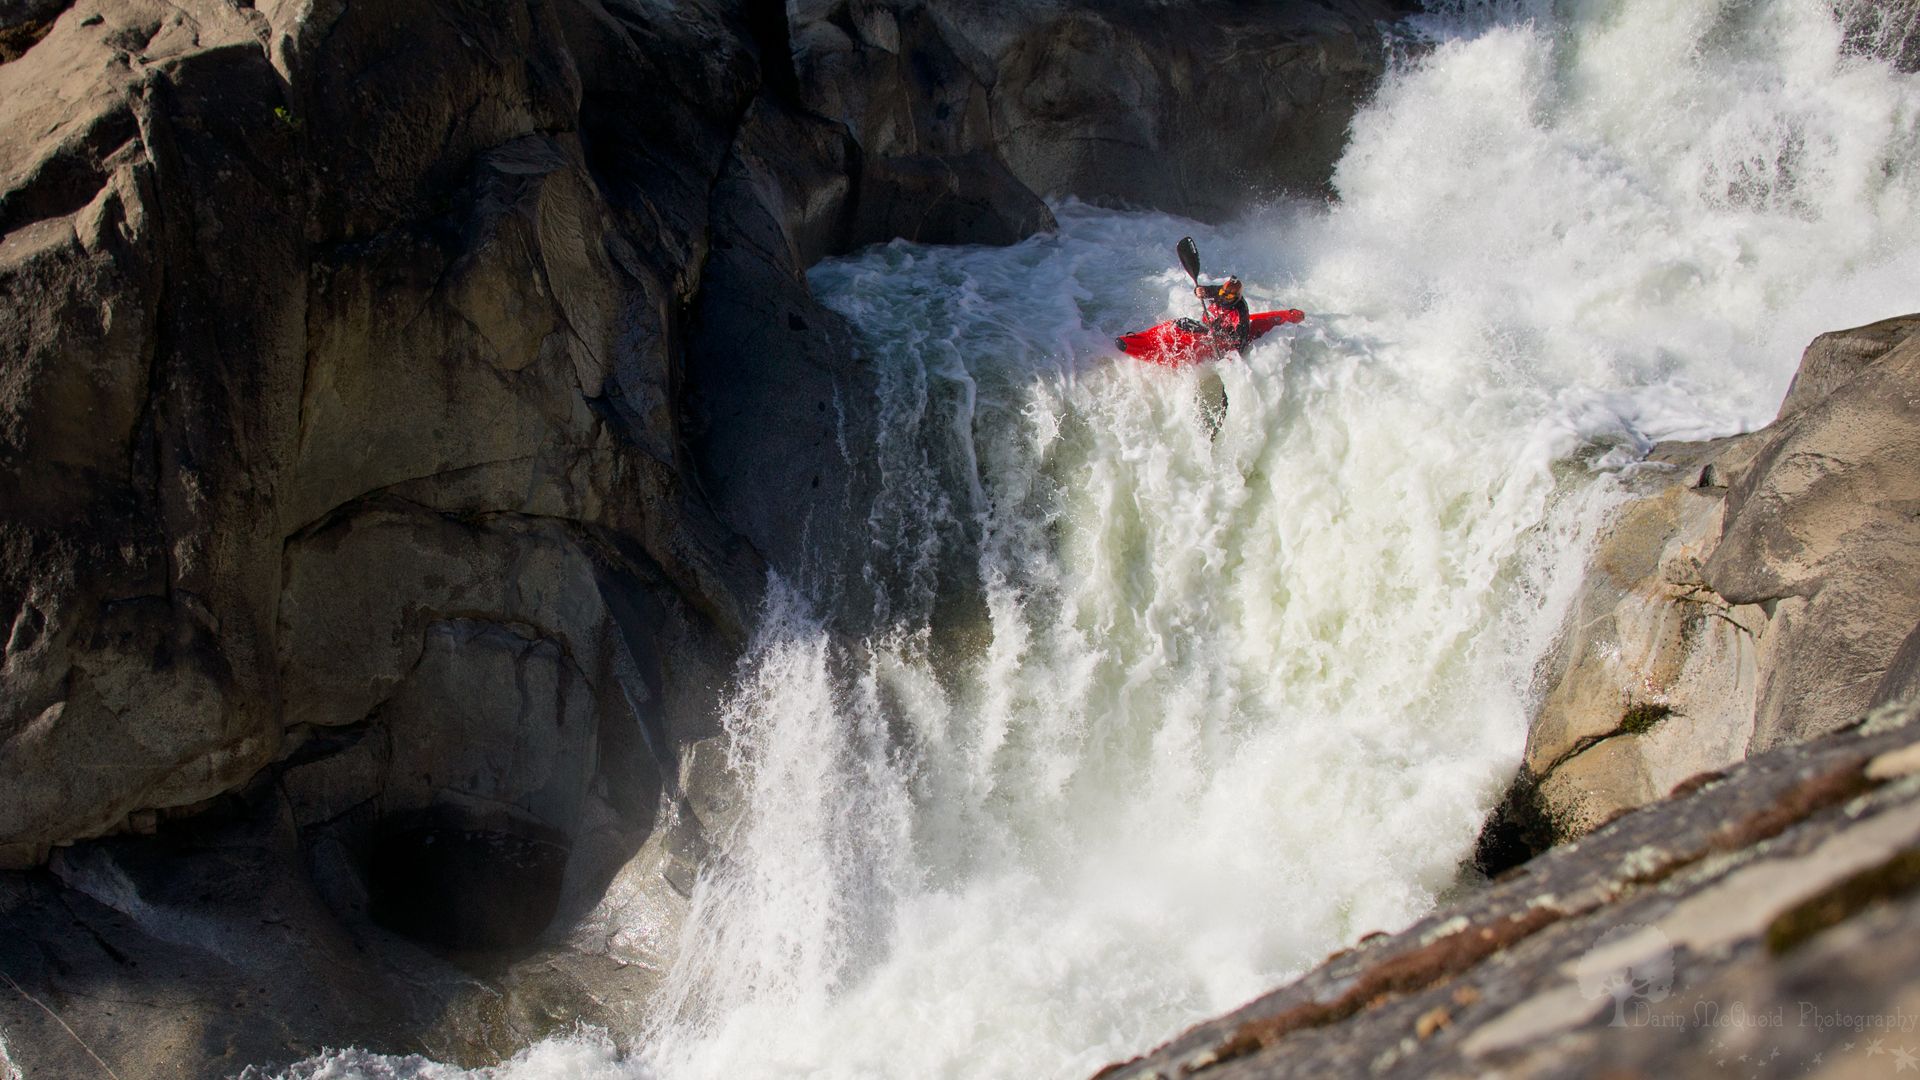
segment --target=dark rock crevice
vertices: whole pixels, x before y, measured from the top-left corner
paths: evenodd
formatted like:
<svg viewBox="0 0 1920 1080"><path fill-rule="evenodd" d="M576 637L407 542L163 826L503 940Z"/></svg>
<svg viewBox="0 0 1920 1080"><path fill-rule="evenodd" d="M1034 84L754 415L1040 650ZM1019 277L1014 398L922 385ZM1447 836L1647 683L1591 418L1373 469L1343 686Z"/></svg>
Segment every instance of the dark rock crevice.
<svg viewBox="0 0 1920 1080"><path fill-rule="evenodd" d="M45 37L60 14L73 5L73 0L22 0L22 2L10 4L4 12L0 12L0 64L8 63L18 59Z"/></svg>
<svg viewBox="0 0 1920 1080"><path fill-rule="evenodd" d="M116 169L143 149L141 133L132 111L117 111L82 119L83 129L66 137L18 186L0 194L0 234L10 233L38 223L73 217L93 202L107 185Z"/></svg>

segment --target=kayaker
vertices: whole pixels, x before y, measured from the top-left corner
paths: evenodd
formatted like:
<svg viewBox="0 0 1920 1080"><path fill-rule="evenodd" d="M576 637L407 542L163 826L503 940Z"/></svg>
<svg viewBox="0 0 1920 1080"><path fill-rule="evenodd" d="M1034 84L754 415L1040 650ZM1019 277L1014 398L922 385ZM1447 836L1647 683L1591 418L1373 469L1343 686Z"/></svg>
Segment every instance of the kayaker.
<svg viewBox="0 0 1920 1080"><path fill-rule="evenodd" d="M1236 276L1230 276L1218 285L1195 285L1195 295L1203 300L1205 308L1205 324L1209 332L1225 347L1237 349L1247 344L1251 338L1252 318L1248 305L1243 295L1241 282Z"/></svg>

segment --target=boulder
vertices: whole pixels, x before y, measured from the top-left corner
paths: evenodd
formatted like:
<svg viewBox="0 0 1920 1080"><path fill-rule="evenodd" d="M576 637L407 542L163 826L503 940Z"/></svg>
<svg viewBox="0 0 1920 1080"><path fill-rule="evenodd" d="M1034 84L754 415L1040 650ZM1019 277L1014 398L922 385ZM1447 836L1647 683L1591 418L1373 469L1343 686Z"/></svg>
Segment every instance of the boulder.
<svg viewBox="0 0 1920 1080"><path fill-rule="evenodd" d="M1808 347L1778 411L1776 423L1783 421L1822 401L1846 383L1869 369L1883 356L1920 328L1920 314L1887 319L1861 327L1821 334Z"/></svg>
<svg viewBox="0 0 1920 1080"><path fill-rule="evenodd" d="M1543 669L1545 692L1530 731L1523 769L1482 842L1482 866L1496 870L1592 829L1628 809L1654 801L1693 775L1721 770L1748 755L1831 732L1868 708L1912 693L1912 631L1920 617L1920 596L1895 584L1920 575L1920 530L1910 508L1920 504L1920 411L1920 317L1905 317L1820 336L1810 345L1777 420L1756 433L1702 444L1661 444L1625 481L1630 495L1590 558L1588 576L1559 645Z"/></svg>
<svg viewBox="0 0 1920 1080"><path fill-rule="evenodd" d="M1504 858L1481 853L1487 869L1495 869L1532 855L1559 839L1581 835L1626 809L1656 800L1684 779L1740 761L1750 740L1756 696L1758 637L1767 622L1763 610L1728 605L1703 584L1700 567L1718 539L1726 489L1699 479L1717 475L1754 452L1750 436L1712 443L1660 445L1624 482L1639 495L1619 508L1588 561L1586 577L1560 641L1541 669L1546 691L1529 730L1521 782L1499 812L1497 828L1510 835L1488 844L1521 844Z"/></svg>
<svg viewBox="0 0 1920 1080"><path fill-rule="evenodd" d="M1901 642L1920 617L1920 593L1887 586L1920 574L1920 529L1913 511L1920 498L1920 336L1920 317L1845 332L1847 344L1823 341L1823 353L1854 352L1860 371L1841 382L1831 370L1816 373L1838 384L1816 402L1803 395L1770 429L1766 447L1730 489L1723 537L1702 570L1709 586L1732 603L1767 605L1771 614L1772 659L1762 677L1753 745L1764 748L1831 730L1867 705Z"/></svg>

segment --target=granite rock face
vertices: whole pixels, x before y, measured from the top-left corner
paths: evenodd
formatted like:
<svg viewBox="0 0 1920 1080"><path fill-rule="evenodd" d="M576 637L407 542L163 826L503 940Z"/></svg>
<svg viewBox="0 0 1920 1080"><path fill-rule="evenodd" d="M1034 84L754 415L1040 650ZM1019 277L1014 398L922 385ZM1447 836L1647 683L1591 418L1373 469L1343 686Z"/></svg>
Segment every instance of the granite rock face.
<svg viewBox="0 0 1920 1080"><path fill-rule="evenodd" d="M78 3L0 74L9 111L0 197L0 332L9 362L0 396L0 604L9 612L0 736L0 859L17 866L43 862L52 844L155 825L268 775L294 804L284 860L328 859L329 896L350 911L388 894L402 836L466 837L473 875L524 868L527 850L541 851L535 894L444 938L449 945L523 945L590 898L649 836L676 768L674 744L708 734L711 695L758 591L758 558L688 492L673 386L673 311L697 286L684 264L706 234L704 193L638 188L616 204L589 160L586 84L557 8L538 3L461 23L431 5L335 8ZM671 205L686 223L681 252L639 251L619 218ZM647 43L661 56L717 63L696 25ZM711 158L724 158L731 129L681 102L654 111L706 131ZM751 96L752 57L743 44L730 55L737 98Z"/></svg>
<svg viewBox="0 0 1920 1080"><path fill-rule="evenodd" d="M1898 584L1920 576L1920 405L1920 315L1822 335L1811 344L1775 422L1757 432L1704 444L1662 444L1626 482L1632 494L1596 551L1567 635L1546 671L1547 691L1531 731L1522 776L1493 832L1525 835L1507 862L1591 829L1626 809L1657 800L1682 781L1757 753L1831 732L1872 706L1913 692L1913 636L1920 619L1920 596Z"/></svg>
<svg viewBox="0 0 1920 1080"><path fill-rule="evenodd" d="M279 751L272 603L280 573L277 489L296 440L305 305L298 198L291 190L292 131L274 118L280 81L245 18L223 7L196 21L163 4L69 8L33 48L0 69L9 120L0 152L0 333L7 365L0 397L0 603L10 624L0 692L0 860L17 865L44 859L48 842L97 834L120 824L131 811L191 804L243 783ZM249 242L208 242L214 228Z"/></svg>
<svg viewBox="0 0 1920 1080"><path fill-rule="evenodd" d="M1760 685L1754 744L1761 749L1828 731L1869 703L1900 643L1920 622L1920 596L1887 584L1915 580L1920 561L1920 354L1920 316L1910 316L1819 338L1802 369L1807 387L1798 377L1753 464L1731 481L1722 540L1703 568L1708 584L1733 603L1771 607L1768 677Z"/></svg>
<svg viewBox="0 0 1920 1080"><path fill-rule="evenodd" d="M606 997L644 998L650 967L561 940L637 855L664 928L702 834L681 783L681 749L714 735L714 703L762 588L763 557L701 497L683 397L688 327L715 227L711 193L761 81L751 33L731 6L680 5L667 19L649 9L532 2L497 11L414 4L82 3L55 12L0 77L0 606L0 862L44 868L7 878L9 1053L32 1076L94 1069L73 1038L20 1039L14 1020L46 1003L126 1076L215 1073L348 1042L488 1061ZM855 385L852 355L824 355L818 378ZM646 110L633 109L634 73L652 64ZM831 184L800 173L790 179L802 202Z"/></svg>
<svg viewBox="0 0 1920 1080"><path fill-rule="evenodd" d="M1004 243L1052 225L1052 214L1035 193L1016 179L995 147L986 82L956 54L938 13L961 5L838 3L793 4L793 69L799 100L808 112L841 123L860 149L847 174L858 192L856 211L846 223L846 244L853 246L899 237L925 242L973 241Z"/></svg>
<svg viewBox="0 0 1920 1080"><path fill-rule="evenodd" d="M1378 23L1415 8L1386 0L1360 0L1307 7L1213 3L1180 8L1142 3L1066 12L1026 32L1001 56L992 98L995 128L1013 172L1038 191L1075 193L1101 200L1166 208L1204 219L1225 219L1253 202L1287 191L1322 191L1345 145L1348 122L1385 65L1385 42ZM991 40L1004 29L991 23L974 28L977 39Z"/></svg>
<svg viewBox="0 0 1920 1080"><path fill-rule="evenodd" d="M880 238L1009 243L1051 224L1035 189L1205 211L1189 186L1102 188L1125 171L1165 177L1202 160L1229 123L1165 113L1200 95L1156 66L1079 72L1080 109L1027 86L1076 35L1167 38L1170 8L886 4L642 6L573 0L515 6L500 19L448 18L433 5L27 4L7 17L35 42L0 68L8 103L0 160L0 272L8 362L0 430L0 599L8 625L0 765L26 782L0 804L0 861L32 865L54 844L122 828L130 814L190 805L240 785L296 743L310 707L351 724L406 675L409 649L394 649L353 704L305 701L307 673L358 647L293 631L315 537L367 513L452 517L511 533L509 517L578 523L573 540L655 586L671 618L638 653L670 653L692 637L721 654L749 620L764 563L800 575L832 549L862 490L845 447L862 445L866 385L842 320L811 299L803 269L821 256ZM1376 23L1391 7L1295 4L1181 46L1174 59L1265 57L1232 85L1302 103L1344 125L1360 86L1379 71ZM1103 134L1027 136L1023 109L1045 97L1050 123L1101 124L1116 93L1148 74L1164 83L1140 123L1200 140L1159 144L1149 164ZM426 579L397 587L425 612L516 624L506 607L477 610ZM1331 52L1361 57L1332 82L1281 76ZM1306 131L1301 118L1263 98L1241 112L1279 130ZM1072 168L1034 165L1039 147L1079 146ZM1329 140L1298 182L1322 183L1339 139ZM57 763L95 761L84 783Z"/></svg>
<svg viewBox="0 0 1920 1080"><path fill-rule="evenodd" d="M1206 0L1196 3L875 3L858 0L810 0L792 5L795 65L803 99L813 111L845 121L868 155L862 174L865 202L894 200L903 185L949 190L963 204L969 191L1002 189L1002 171L1042 195L1069 195L1105 203L1150 207L1215 221L1282 192L1324 192L1353 114L1385 68L1384 24L1418 6L1384 0L1248 5ZM997 200L1016 224L1024 217L1016 202ZM938 218L925 220L931 239L942 233ZM877 221L899 223L899 215L880 210ZM862 235L871 235L875 217L862 220Z"/></svg>

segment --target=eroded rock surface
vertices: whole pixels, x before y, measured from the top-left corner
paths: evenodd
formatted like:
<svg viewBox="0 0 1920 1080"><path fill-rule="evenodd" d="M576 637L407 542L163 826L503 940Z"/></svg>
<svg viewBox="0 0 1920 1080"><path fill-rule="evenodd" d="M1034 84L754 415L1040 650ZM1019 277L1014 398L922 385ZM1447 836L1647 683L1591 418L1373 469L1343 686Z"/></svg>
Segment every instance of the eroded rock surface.
<svg viewBox="0 0 1920 1080"><path fill-rule="evenodd" d="M1701 444L1662 444L1626 482L1633 492L1596 551L1564 641L1547 667L1547 691L1530 735L1523 773L1491 841L1517 844L1516 858L1590 830L1623 810L1655 801L1694 774L1724 768L1752 753L1826 734L1872 706L1912 691L1912 650L1901 651L1920 623L1920 597L1900 584L1920 574L1920 330L1920 315L1823 335L1812 343L1775 422L1752 434Z"/></svg>
<svg viewBox="0 0 1920 1080"><path fill-rule="evenodd" d="M1809 375L1837 385L1822 396L1795 385L1751 466L1731 482L1723 539L1703 568L1708 583L1731 603L1769 605L1772 662L1759 690L1754 746L1761 749L1828 731L1869 703L1900 643L1920 622L1920 597L1888 583L1915 580L1920 564L1920 357L1920 317L1909 317L1824 337L1812 349L1815 358L1830 353L1850 356L1852 364L1811 368Z"/></svg>

